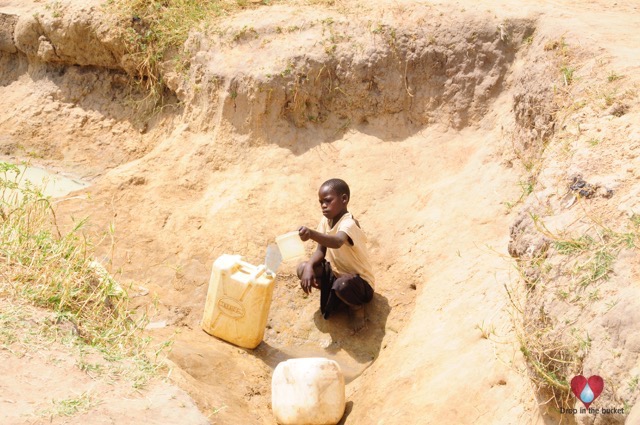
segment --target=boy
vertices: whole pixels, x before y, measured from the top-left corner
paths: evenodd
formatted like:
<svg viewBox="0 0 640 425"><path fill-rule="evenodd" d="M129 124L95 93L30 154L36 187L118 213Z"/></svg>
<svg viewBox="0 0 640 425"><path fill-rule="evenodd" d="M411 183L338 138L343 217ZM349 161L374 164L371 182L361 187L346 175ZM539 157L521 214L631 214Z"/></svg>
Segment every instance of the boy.
<svg viewBox="0 0 640 425"><path fill-rule="evenodd" d="M297 272L301 282L301 286L305 293L310 293L312 286L321 290L321 311L326 320L337 306L343 303L348 306L352 317L354 334L365 327L365 316L364 305L372 300L374 291L374 278L366 245L367 238L358 223L347 210L350 194L349 186L342 179L330 179L322 184L318 192L323 218L315 231L303 226L299 228L299 236L304 241L311 239L317 242L317 248L309 260L298 265Z"/></svg>

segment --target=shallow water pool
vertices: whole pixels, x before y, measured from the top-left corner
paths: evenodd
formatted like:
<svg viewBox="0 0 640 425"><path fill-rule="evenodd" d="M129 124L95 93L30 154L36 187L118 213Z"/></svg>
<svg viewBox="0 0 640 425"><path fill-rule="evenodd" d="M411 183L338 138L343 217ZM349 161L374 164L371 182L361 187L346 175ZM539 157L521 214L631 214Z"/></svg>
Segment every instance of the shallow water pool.
<svg viewBox="0 0 640 425"><path fill-rule="evenodd" d="M65 196L72 192L83 189L91 184L78 178L50 171L44 168L21 164L23 165L16 165L20 170L20 174L17 178L20 187L25 187L27 182L41 189L44 195L55 198Z"/></svg>

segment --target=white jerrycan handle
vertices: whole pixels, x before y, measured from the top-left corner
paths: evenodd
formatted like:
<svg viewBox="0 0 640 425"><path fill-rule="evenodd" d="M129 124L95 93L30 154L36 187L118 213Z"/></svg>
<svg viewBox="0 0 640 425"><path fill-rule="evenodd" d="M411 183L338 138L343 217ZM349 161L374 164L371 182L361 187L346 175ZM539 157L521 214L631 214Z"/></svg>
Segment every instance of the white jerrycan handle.
<svg viewBox="0 0 640 425"><path fill-rule="evenodd" d="M251 264L241 260L237 260L237 265L240 266L249 271L252 271L249 277L248 282L255 284L256 279L257 279L266 271L266 267L263 263L257 267Z"/></svg>
<svg viewBox="0 0 640 425"><path fill-rule="evenodd" d="M260 264L262 265L259 265L252 275L251 275L249 280L251 283L255 283L256 279L257 279L266 271L266 267L264 264Z"/></svg>

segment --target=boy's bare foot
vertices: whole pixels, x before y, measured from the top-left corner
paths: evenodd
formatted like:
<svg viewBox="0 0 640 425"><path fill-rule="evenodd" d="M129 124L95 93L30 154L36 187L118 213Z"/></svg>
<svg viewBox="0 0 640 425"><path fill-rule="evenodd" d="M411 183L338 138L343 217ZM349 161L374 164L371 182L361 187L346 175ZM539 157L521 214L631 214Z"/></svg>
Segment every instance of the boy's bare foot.
<svg viewBox="0 0 640 425"><path fill-rule="evenodd" d="M352 328L352 335L357 333L366 327L366 321L365 310L364 306L360 306L354 307L350 307L350 312Z"/></svg>

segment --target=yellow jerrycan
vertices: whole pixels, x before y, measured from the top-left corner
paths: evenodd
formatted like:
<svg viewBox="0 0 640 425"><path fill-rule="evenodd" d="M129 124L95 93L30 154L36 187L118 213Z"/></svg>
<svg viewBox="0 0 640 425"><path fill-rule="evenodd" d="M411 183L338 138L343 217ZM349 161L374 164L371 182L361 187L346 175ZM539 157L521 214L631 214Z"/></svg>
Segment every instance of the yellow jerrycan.
<svg viewBox="0 0 640 425"><path fill-rule="evenodd" d="M234 255L222 254L213 264L201 327L207 333L241 347L252 349L258 346L263 338L272 298L275 275L266 269L265 265L255 266L244 261L240 255Z"/></svg>

